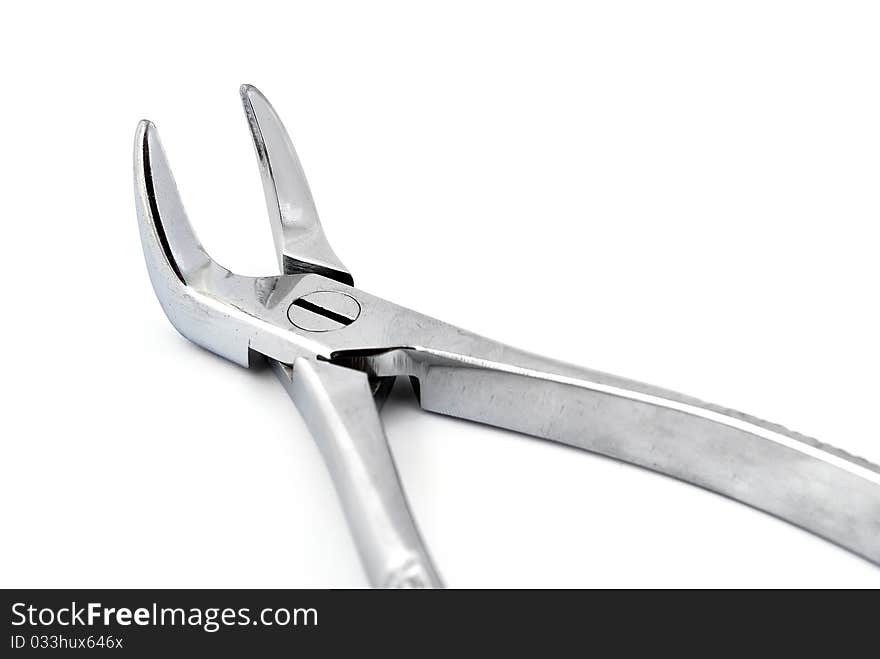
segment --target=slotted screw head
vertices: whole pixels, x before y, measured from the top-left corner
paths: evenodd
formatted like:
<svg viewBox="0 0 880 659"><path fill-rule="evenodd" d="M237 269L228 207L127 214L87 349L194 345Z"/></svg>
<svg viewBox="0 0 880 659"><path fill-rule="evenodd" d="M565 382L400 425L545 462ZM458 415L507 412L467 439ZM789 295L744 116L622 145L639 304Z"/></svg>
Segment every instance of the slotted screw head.
<svg viewBox="0 0 880 659"><path fill-rule="evenodd" d="M291 323L302 330L314 332L324 332L343 328L354 322L359 316L361 309L360 305L355 298L347 294L335 291L319 291L310 293L299 298L292 303L288 309L287 315Z"/></svg>

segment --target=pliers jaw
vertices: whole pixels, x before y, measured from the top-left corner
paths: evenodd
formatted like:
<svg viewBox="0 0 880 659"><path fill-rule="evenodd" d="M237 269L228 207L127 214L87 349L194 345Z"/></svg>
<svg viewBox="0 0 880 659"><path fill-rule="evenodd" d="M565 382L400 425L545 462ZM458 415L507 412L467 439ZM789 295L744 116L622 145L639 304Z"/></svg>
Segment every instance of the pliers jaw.
<svg viewBox="0 0 880 659"><path fill-rule="evenodd" d="M135 196L143 250L153 288L167 316L177 330L191 341L243 366L249 366L256 353L290 364L298 357L331 357L335 345L318 331L302 331L291 319L290 310L294 302L322 292L339 288L347 290L351 277L329 249L315 214L311 215L307 228L293 227L291 220L280 224L279 214L270 212L270 217L286 240L279 243L279 260L290 274L253 277L239 275L218 264L203 248L188 219L156 128L150 121L141 121L137 129L134 153L135 175ZM262 162L268 163L266 144L261 141ZM257 92L249 87L249 99ZM261 169L273 172L267 163ZM286 154L295 160L293 151ZM301 189L308 190L304 180Z"/></svg>
<svg viewBox="0 0 880 659"><path fill-rule="evenodd" d="M249 350L246 332L230 306L220 302L212 295L211 282L225 276L240 279L217 264L203 249L187 217L155 126L145 119L138 124L134 148L135 196L142 246L148 271L153 288L168 319L179 332L191 341L243 366L249 365Z"/></svg>
<svg viewBox="0 0 880 659"><path fill-rule="evenodd" d="M285 127L267 99L252 85L241 85L240 94L257 155L281 275L256 278L240 276L219 265L206 253L189 221L155 125L148 121L139 122L135 143L135 195L144 252L153 287L171 323L188 339L245 367L264 343L268 356L291 364L297 356L328 356L332 350L315 345L314 336L309 334L301 351L287 313L276 314L291 295L314 293L314 286L299 290L303 275L315 274L352 287L354 278L333 251L325 237L305 175ZM277 335L270 341L267 334Z"/></svg>
<svg viewBox="0 0 880 659"><path fill-rule="evenodd" d="M264 192L281 273L314 273L351 285L355 284L351 274L332 250L321 226L308 183L288 133L276 112L264 95L252 85L245 84L240 87L240 93L259 163Z"/></svg>

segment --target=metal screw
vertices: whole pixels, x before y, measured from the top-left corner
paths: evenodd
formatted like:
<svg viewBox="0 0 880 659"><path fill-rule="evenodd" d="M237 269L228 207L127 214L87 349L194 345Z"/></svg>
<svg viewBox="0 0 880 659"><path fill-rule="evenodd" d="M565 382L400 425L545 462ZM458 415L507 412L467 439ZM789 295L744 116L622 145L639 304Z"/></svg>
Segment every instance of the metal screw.
<svg viewBox="0 0 880 659"><path fill-rule="evenodd" d="M291 323L301 329L314 332L324 332L342 328L354 322L359 316L361 309L360 305L355 298L347 294L335 291L318 291L303 296L294 301L288 309L287 315Z"/></svg>

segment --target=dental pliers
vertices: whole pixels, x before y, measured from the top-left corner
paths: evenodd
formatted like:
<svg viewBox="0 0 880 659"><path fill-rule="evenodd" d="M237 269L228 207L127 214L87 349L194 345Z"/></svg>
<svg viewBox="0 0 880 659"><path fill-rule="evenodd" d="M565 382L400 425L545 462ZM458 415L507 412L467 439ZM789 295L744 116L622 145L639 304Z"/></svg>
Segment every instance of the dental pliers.
<svg viewBox="0 0 880 659"><path fill-rule="evenodd" d="M300 411L327 464L369 580L376 587L441 587L442 583L410 512L377 412L396 377L408 375L422 409L512 430L609 456L706 488L781 518L880 565L880 467L777 425L667 390L534 355L482 337L360 291L324 236L304 173L283 124L265 97L254 86L244 85L240 93L259 163L281 274L262 277L239 276L218 264L204 251L187 217L154 124L139 123L134 150L135 196L143 250L154 291L173 326L191 341L246 368L260 358L268 361Z"/></svg>

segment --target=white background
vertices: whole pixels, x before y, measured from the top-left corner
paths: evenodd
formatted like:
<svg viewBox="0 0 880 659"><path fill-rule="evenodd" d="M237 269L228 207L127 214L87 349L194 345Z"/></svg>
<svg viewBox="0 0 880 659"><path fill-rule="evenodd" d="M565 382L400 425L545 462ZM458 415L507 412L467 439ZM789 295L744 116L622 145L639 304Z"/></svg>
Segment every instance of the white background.
<svg viewBox="0 0 880 659"><path fill-rule="evenodd" d="M293 406L270 372L244 370L189 344L171 328L155 299L143 264L133 204L130 152L137 119L156 121L192 220L208 250L222 263L244 274L270 274L276 267L255 158L236 90L248 81L265 91L290 128L333 247L365 290L519 347L681 391L776 421L880 463L878 412L880 237L880 16L872 3L436 3L264 3L7 3L0 12L0 220L3 224L3 406L0 437L0 586L357 587L366 585L321 458ZM716 495L613 461L514 434L420 412L401 386L383 414L395 458L421 529L449 586L880 586L880 569L807 533Z"/></svg>

